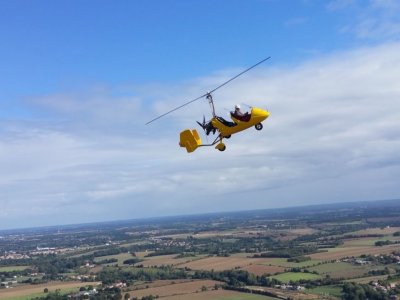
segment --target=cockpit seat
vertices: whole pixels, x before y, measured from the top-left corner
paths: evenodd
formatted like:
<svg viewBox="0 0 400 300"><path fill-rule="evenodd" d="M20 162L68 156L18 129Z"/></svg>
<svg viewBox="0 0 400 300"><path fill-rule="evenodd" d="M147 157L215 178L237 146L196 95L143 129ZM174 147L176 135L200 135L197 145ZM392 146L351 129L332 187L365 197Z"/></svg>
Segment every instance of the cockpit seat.
<svg viewBox="0 0 400 300"><path fill-rule="evenodd" d="M247 122L250 121L251 117L251 116L252 115L247 112L242 115L238 115L236 114L231 112L231 116L236 119L243 122Z"/></svg>

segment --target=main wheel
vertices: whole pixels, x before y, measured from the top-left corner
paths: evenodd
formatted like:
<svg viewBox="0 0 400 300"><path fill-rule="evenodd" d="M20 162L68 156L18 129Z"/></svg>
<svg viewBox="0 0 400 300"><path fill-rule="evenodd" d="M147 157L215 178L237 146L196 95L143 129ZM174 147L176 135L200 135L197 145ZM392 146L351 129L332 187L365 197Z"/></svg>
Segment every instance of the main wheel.
<svg viewBox="0 0 400 300"><path fill-rule="evenodd" d="M221 142L217 144L215 148L219 150L220 151L225 151L226 147L224 143Z"/></svg>
<svg viewBox="0 0 400 300"><path fill-rule="evenodd" d="M260 123L259 123L255 125L255 129L258 130L262 130L263 129L263 125Z"/></svg>

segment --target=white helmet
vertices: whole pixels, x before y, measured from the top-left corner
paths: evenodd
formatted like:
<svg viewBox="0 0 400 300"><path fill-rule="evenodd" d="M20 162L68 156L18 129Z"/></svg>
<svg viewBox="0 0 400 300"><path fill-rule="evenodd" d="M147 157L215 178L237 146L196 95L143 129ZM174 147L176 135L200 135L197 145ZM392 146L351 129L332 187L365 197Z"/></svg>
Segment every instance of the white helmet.
<svg viewBox="0 0 400 300"><path fill-rule="evenodd" d="M240 109L241 108L239 104L236 104L235 107L235 109Z"/></svg>

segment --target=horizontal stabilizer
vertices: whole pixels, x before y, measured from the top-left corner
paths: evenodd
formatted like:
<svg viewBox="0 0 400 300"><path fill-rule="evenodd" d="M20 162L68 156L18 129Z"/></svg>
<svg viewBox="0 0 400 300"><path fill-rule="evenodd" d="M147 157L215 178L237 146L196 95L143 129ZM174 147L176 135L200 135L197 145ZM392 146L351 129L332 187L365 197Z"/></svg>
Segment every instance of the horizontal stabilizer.
<svg viewBox="0 0 400 300"><path fill-rule="evenodd" d="M196 150L201 144L201 139L196 129L190 130L191 129L186 129L180 133L180 140L179 145L182 147L186 148L187 152L190 153Z"/></svg>

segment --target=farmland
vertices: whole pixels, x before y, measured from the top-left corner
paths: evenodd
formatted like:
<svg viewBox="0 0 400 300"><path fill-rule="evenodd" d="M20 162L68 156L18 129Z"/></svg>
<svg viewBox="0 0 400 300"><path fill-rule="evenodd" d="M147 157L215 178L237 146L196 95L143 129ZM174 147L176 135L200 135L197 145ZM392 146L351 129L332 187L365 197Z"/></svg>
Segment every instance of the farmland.
<svg viewBox="0 0 400 300"><path fill-rule="evenodd" d="M11 289L4 290L0 290L0 299L21 300L30 299L33 297L44 295L43 291L46 287L50 292L58 290L65 293L71 291L75 291L84 286L88 286L88 283L76 282L50 282L52 283L43 284L32 286L31 285L27 286L22 286ZM92 283L96 285L99 283Z"/></svg>
<svg viewBox="0 0 400 300"><path fill-rule="evenodd" d="M291 281L294 282L296 282L300 280L313 280L318 279L321 277L318 275L310 273L296 272L297 273L292 272L288 272L286 273L282 273L278 275L271 276L271 277L280 281L284 283L287 283Z"/></svg>
<svg viewBox="0 0 400 300"><path fill-rule="evenodd" d="M372 255L385 254L389 254L399 249L399 245L388 245L383 247L369 246L361 246L355 247L351 246L347 247L334 248L326 249L328 251L319 253L312 254L309 256L313 259L321 260L325 261L326 260L330 260L339 259L345 257L356 257L365 254Z"/></svg>
<svg viewBox="0 0 400 300"><path fill-rule="evenodd" d="M206 299L213 300L277 300L278 298L266 296L251 294L246 294L238 292L225 290L215 290L211 291L207 291L198 293L191 293L182 295L168 296L162 299L169 300L202 300Z"/></svg>
<svg viewBox="0 0 400 300"><path fill-rule="evenodd" d="M264 259L240 257L205 257L207 258L198 259L191 262L180 265L180 267L184 267L195 270L214 270L216 271L247 267L251 265L263 264Z"/></svg>
<svg viewBox="0 0 400 300"><path fill-rule="evenodd" d="M64 294L79 293L92 293L90 297L135 297L139 299L158 296L164 299L226 299L273 299L277 297L299 299L341 298L345 285L353 284L360 288L368 286L372 289L381 284L391 283L390 294L398 293L396 285L400 282L400 207L399 202L389 202L384 206L358 206L354 204L342 207L291 209L232 213L170 218L159 220L124 221L107 224L85 225L53 229L37 229L26 232L2 232L0 242L0 271L1 281L0 298L25 300L34 297L45 299L44 287L48 289L51 296L60 297ZM88 286L97 286L95 292ZM60 295L54 294L57 288Z"/></svg>
<svg viewBox="0 0 400 300"><path fill-rule="evenodd" d="M29 268L29 266L2 266L4 267L0 267L0 272L7 272L20 271L25 270Z"/></svg>
<svg viewBox="0 0 400 300"><path fill-rule="evenodd" d="M220 283L219 282L210 280L201 280L197 281L194 281L178 283L174 283L167 285L152 287L130 291L130 295L137 297L141 297L149 295L158 295L159 297L176 296L201 292L202 290L205 291L214 288L215 285Z"/></svg>

